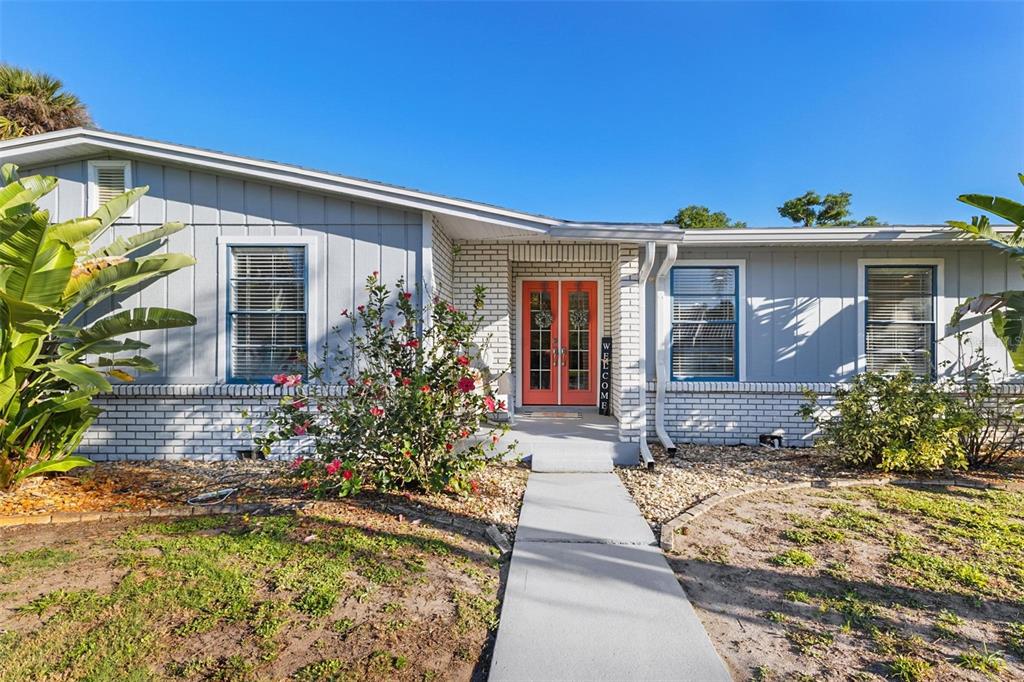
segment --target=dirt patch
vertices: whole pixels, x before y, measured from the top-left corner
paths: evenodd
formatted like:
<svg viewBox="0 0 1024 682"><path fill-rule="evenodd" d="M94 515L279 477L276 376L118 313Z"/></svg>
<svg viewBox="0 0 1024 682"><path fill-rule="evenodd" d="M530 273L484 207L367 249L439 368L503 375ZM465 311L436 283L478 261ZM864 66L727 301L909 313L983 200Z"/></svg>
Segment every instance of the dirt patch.
<svg viewBox="0 0 1024 682"><path fill-rule="evenodd" d="M498 613L502 569L493 549L475 533L439 529L372 508L367 501L320 503L315 515L260 517L207 517L144 523L132 522L4 529L0 535L0 680L55 678L66 679L442 679L467 680L484 676Z"/></svg>
<svg viewBox="0 0 1024 682"><path fill-rule="evenodd" d="M803 490L772 494L755 494L725 503L693 522L684 533L679 556L669 558L718 650L737 679L965 679L1024 679L1024 494L1004 491L926 490L887 486L867 486L845 490Z"/></svg>
<svg viewBox="0 0 1024 682"><path fill-rule="evenodd" d="M57 512L135 511L184 505L190 498L221 490L236 489L230 495L211 498L205 502L248 503L287 503L297 500L308 500L297 481L291 477L286 463L247 460L217 462L169 461L103 463L65 475L30 478L13 491L0 492L0 515L33 515ZM417 494L376 496L370 491L358 497L376 502L386 499L485 523L494 523L507 532L514 530L528 472L525 466L512 463L497 463L478 473L478 492L464 497L446 494Z"/></svg>

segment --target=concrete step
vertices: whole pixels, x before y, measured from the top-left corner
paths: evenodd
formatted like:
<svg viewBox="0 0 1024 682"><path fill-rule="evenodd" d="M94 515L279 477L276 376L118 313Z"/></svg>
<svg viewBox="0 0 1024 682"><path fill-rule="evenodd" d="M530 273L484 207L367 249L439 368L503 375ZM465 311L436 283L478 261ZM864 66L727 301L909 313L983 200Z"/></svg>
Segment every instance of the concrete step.
<svg viewBox="0 0 1024 682"><path fill-rule="evenodd" d="M613 470L614 464L612 456L607 452L557 452L549 450L542 450L531 454L531 470L540 473L607 473Z"/></svg>

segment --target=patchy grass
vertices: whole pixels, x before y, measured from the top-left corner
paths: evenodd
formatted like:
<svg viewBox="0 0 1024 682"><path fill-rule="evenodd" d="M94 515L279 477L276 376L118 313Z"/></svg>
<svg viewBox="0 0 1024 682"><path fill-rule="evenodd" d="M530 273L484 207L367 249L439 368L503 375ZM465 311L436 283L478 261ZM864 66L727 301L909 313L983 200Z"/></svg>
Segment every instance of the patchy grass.
<svg viewBox="0 0 1024 682"><path fill-rule="evenodd" d="M497 620L497 565L483 543L405 523L385 515L345 507L353 518L283 516L240 519L205 517L128 526L66 549L31 548L0 555L0 578L14 587L0 602L11 614L0 621L0 680L45 679L142 680L164 677L224 680L283 679L389 679L399 672L425 678L433 670L449 670L457 678L468 679ZM107 576L107 583L77 587L79 575ZM77 569L70 573L61 569L73 561Z"/></svg>
<svg viewBox="0 0 1024 682"><path fill-rule="evenodd" d="M745 678L768 670L778 679L877 679L880 673L895 680L1024 678L1024 493L993 490L919 489L889 485L757 495L726 503L688 527L682 558L676 565L687 591L716 641L730 643L721 649L735 676ZM771 646L781 635L791 644L789 653ZM704 548L722 546L713 562Z"/></svg>

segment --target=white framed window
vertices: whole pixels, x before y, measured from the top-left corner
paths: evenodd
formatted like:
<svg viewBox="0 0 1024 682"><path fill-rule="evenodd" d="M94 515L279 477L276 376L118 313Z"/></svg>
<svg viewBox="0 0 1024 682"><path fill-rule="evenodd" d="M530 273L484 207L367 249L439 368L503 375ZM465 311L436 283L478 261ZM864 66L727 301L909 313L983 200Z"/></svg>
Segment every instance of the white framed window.
<svg viewBox="0 0 1024 682"><path fill-rule="evenodd" d="M268 383L274 374L303 372L307 365L315 326L310 292L311 268L315 261L315 240L311 238L236 238L219 239L222 267L223 315L221 356L225 379L231 383Z"/></svg>
<svg viewBox="0 0 1024 682"><path fill-rule="evenodd" d="M745 260L680 260L671 270L669 282L671 332L669 360L671 378L675 381L745 381Z"/></svg>
<svg viewBox="0 0 1024 682"><path fill-rule="evenodd" d="M936 378L938 371L938 342L944 311L942 287L942 259L859 259L859 323L858 327L859 355L858 370L891 373L906 369L923 378Z"/></svg>
<svg viewBox="0 0 1024 682"><path fill-rule="evenodd" d="M88 212L91 214L107 201L133 187L131 162L127 160L90 160L88 164ZM136 213L134 204L120 219L133 219Z"/></svg>

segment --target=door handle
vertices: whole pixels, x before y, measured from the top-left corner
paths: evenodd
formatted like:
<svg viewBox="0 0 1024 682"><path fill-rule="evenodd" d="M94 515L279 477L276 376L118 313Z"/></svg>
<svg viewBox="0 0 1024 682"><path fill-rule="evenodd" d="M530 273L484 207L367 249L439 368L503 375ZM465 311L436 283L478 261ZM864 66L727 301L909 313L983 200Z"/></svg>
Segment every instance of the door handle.
<svg viewBox="0 0 1024 682"><path fill-rule="evenodd" d="M567 348L563 346L560 349L560 361L559 359L560 366L564 366L566 364L566 360Z"/></svg>

